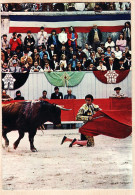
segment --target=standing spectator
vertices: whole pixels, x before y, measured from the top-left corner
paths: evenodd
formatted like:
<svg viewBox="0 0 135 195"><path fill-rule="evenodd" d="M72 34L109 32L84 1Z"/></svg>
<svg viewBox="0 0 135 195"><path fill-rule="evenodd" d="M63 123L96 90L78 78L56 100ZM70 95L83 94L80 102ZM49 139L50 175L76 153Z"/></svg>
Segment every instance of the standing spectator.
<svg viewBox="0 0 135 195"><path fill-rule="evenodd" d="M37 37L38 41L38 45L44 45L46 48L47 50L47 46L48 36L47 32L44 31L44 27L41 27L40 29L40 33L39 31Z"/></svg>
<svg viewBox="0 0 135 195"><path fill-rule="evenodd" d="M1 45L1 50L2 48L5 52L5 49L9 47L9 41L7 39L7 34L3 34L2 36Z"/></svg>
<svg viewBox="0 0 135 195"><path fill-rule="evenodd" d="M68 39L68 45L72 47L73 47L74 52L75 51L77 46L77 40L78 36L73 27L72 26L69 28L68 37L67 35Z"/></svg>
<svg viewBox="0 0 135 195"><path fill-rule="evenodd" d="M44 100L48 99L47 96L47 91L45 89L42 93L42 96L38 98L40 99L38 100Z"/></svg>
<svg viewBox="0 0 135 195"><path fill-rule="evenodd" d="M13 32L13 35L11 39L10 40L11 52L14 52L17 46L21 46L22 43L20 39L18 38L17 37L17 33L15 32Z"/></svg>
<svg viewBox="0 0 135 195"><path fill-rule="evenodd" d="M121 5L121 9L122 11L129 10L130 10L130 5L132 5L128 2L123 2Z"/></svg>
<svg viewBox="0 0 135 195"><path fill-rule="evenodd" d="M124 38L123 34L121 33L119 37L120 38L116 40L116 46L119 46L120 51L123 51L121 52L125 51L126 44L126 40Z"/></svg>
<svg viewBox="0 0 135 195"><path fill-rule="evenodd" d="M51 34L48 39L48 48L52 43L54 46L56 50L58 46L58 35L56 34L56 30L53 29L51 32Z"/></svg>
<svg viewBox="0 0 135 195"><path fill-rule="evenodd" d="M72 94L72 90L71 89L67 89L67 95L64 96L64 99L76 99L76 96Z"/></svg>
<svg viewBox="0 0 135 195"><path fill-rule="evenodd" d="M30 29L28 32L27 30L27 35L24 40L24 45L26 50L27 45L28 46L29 46L31 51L33 52L35 43L35 39L34 38L31 34L31 33Z"/></svg>
<svg viewBox="0 0 135 195"><path fill-rule="evenodd" d="M55 92L51 94L51 99L63 99L63 95L60 91L59 93L59 87L56 86L54 89Z"/></svg>
<svg viewBox="0 0 135 195"><path fill-rule="evenodd" d="M131 51L131 27L130 22L125 22L125 26L122 30L123 34L124 34L124 38L127 42L127 45Z"/></svg>
<svg viewBox="0 0 135 195"><path fill-rule="evenodd" d="M21 51L23 51L23 46L22 35L20 34L17 35L18 42L22 42L21 43L19 46Z"/></svg>
<svg viewBox="0 0 135 195"><path fill-rule="evenodd" d="M14 66L10 67L10 72L17 73L21 73L22 72L21 67L20 68L17 64L17 61L15 60L13 60L13 65Z"/></svg>
<svg viewBox="0 0 135 195"><path fill-rule="evenodd" d="M97 51L97 47L99 47L99 45L102 40L102 34L100 30L98 29L96 24L94 24L93 27L93 29L89 32L88 37L88 41L92 47L94 51Z"/></svg>
<svg viewBox="0 0 135 195"><path fill-rule="evenodd" d="M113 40L112 42L112 38L109 36L107 39L106 43L105 44L105 48L107 49L109 45L111 47L111 51L114 51L115 44Z"/></svg>
<svg viewBox="0 0 135 195"><path fill-rule="evenodd" d="M68 39L67 38L67 34L65 28L61 28L61 33L59 33L58 38L59 43L60 45L60 49L62 46L63 45L67 47L67 43Z"/></svg>
<svg viewBox="0 0 135 195"><path fill-rule="evenodd" d="M21 91L19 90L17 91L16 92L16 98L15 96L14 100L24 100L24 98L25 97L21 96Z"/></svg>

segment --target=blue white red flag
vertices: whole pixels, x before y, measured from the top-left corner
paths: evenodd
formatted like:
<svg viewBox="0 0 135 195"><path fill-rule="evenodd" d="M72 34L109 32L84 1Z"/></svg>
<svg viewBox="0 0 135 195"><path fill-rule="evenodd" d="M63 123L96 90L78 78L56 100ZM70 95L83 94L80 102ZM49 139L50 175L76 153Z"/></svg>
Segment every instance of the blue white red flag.
<svg viewBox="0 0 135 195"><path fill-rule="evenodd" d="M121 31L124 26L125 22L129 21L131 20L131 16L129 13L125 14L115 13L116 14L112 14L84 15L85 14L79 15L68 15L50 16L20 15L11 15L10 18L10 24L9 33L16 32L22 33L26 33L30 29L32 33L36 33L40 31L41 26L45 27L45 31L49 33L51 33L52 29L55 29L58 34L63 26L68 31L69 26L73 26L75 28L76 32L82 32L86 33L90 31L94 23L95 24L96 24L101 31L104 32L117 32Z"/></svg>

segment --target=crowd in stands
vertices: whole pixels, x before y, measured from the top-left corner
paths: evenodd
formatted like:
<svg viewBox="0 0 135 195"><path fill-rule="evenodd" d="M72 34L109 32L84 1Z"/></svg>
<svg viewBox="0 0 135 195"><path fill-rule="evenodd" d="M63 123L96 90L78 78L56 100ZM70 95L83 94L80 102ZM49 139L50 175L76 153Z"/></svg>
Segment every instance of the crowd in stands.
<svg viewBox="0 0 135 195"><path fill-rule="evenodd" d="M87 3L9 3L1 4L1 11L7 12L12 11L12 12L21 11L34 11L32 12L39 11L96 11L94 12L111 11L113 10L118 11L124 11L129 10L131 9L131 5L130 2L95 2L91 2Z"/></svg>
<svg viewBox="0 0 135 195"><path fill-rule="evenodd" d="M35 40L30 30L27 32L27 36L22 41L22 35L15 32L12 35L12 36L8 42L7 34L2 34L1 47L1 58L2 72L41 72L64 71L87 71L98 70L102 71L109 70L124 70L131 69L131 31L130 22L125 22L125 26L120 33L115 43L110 35L105 42L102 42L102 32L98 28L96 24L94 24L88 35L87 43L85 43L85 49L77 45L78 34L75 31L74 27L70 26L68 32L65 31L65 27L61 29L61 33L57 34L55 30L52 30L51 35L48 35L43 26L40 28L40 32L37 33L37 43Z"/></svg>

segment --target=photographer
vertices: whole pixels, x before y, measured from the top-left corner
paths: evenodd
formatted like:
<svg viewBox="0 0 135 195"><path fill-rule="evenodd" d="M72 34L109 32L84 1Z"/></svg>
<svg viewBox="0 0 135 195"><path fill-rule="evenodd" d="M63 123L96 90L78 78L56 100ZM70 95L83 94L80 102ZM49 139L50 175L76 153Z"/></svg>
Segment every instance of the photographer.
<svg viewBox="0 0 135 195"><path fill-rule="evenodd" d="M15 50L17 46L21 46L22 43L20 38L17 38L17 33L15 32L13 32L13 35L11 39L10 40L11 52L13 53Z"/></svg>

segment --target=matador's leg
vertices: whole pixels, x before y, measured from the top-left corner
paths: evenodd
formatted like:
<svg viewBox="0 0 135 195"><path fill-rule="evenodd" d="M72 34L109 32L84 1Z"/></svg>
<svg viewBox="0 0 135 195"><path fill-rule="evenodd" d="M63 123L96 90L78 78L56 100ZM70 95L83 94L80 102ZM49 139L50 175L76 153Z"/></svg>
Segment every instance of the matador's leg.
<svg viewBox="0 0 135 195"><path fill-rule="evenodd" d="M94 147L94 137L92 136L87 136L86 134L87 141L88 139L87 143L87 147Z"/></svg>

